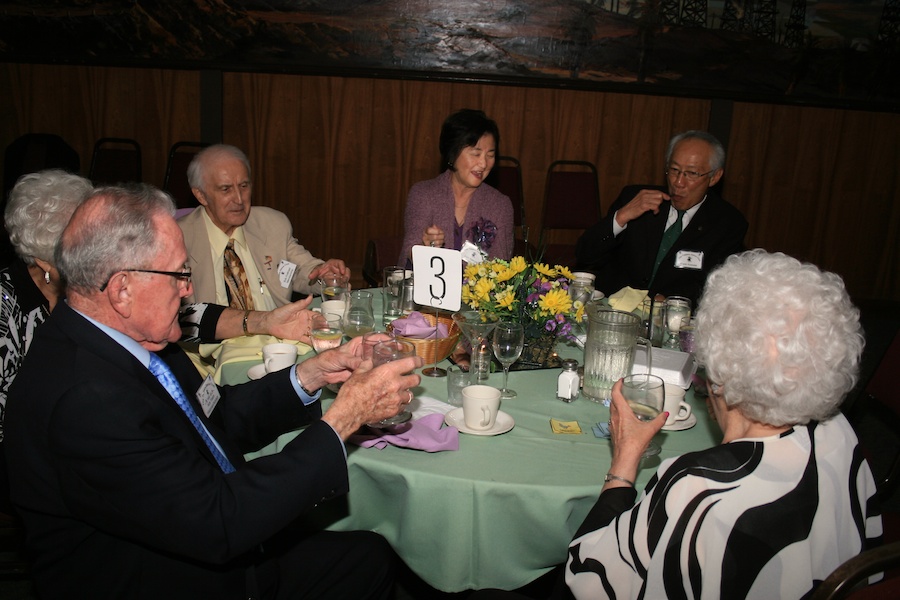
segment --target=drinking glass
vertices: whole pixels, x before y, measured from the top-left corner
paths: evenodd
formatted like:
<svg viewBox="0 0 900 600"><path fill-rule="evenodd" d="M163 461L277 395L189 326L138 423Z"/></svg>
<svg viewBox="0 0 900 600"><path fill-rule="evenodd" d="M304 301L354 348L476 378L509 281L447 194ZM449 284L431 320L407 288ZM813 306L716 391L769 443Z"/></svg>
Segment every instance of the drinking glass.
<svg viewBox="0 0 900 600"><path fill-rule="evenodd" d="M383 285L382 289L383 297L383 324L385 327L394 320L404 316L401 305L403 286L404 280L413 273L399 266L388 266L383 271Z"/></svg>
<svg viewBox="0 0 900 600"><path fill-rule="evenodd" d="M679 334L683 320L686 325L690 318L692 305L688 298L679 296L670 296L666 298L664 306L664 325L665 337L662 346L663 348L680 350L680 343Z"/></svg>
<svg viewBox="0 0 900 600"><path fill-rule="evenodd" d="M349 277L328 273L317 279L317 283L321 288L320 294L323 301L336 300L344 299L346 295L350 290Z"/></svg>
<svg viewBox="0 0 900 600"><path fill-rule="evenodd" d="M376 345L382 342L391 341L395 339L393 334L388 332L371 331L364 334L361 347L363 359L373 359L373 351Z"/></svg>
<svg viewBox="0 0 900 600"><path fill-rule="evenodd" d="M655 418L663 411L665 400L665 383L660 377L647 374L635 374L627 376L623 379L622 393L637 418L642 421L649 421ZM641 458L645 458L657 455L661 450L660 446L651 440Z"/></svg>
<svg viewBox="0 0 900 600"><path fill-rule="evenodd" d="M477 310L464 310L453 314L452 318L458 325L469 342L473 352L484 345L488 336L497 324L498 319L496 315L491 313L483 313ZM470 359L470 380L472 384L478 384L478 375L477 370L472 368L474 362L473 355Z"/></svg>
<svg viewBox="0 0 900 600"><path fill-rule="evenodd" d="M351 337L356 337L374 330L375 320L372 301L373 297L371 292L357 290L350 292L344 315L343 324L344 333Z"/></svg>
<svg viewBox="0 0 900 600"><path fill-rule="evenodd" d="M524 330L522 324L502 321L493 330L493 351L498 361L502 364L504 372L503 386L501 390L501 399L508 399L514 398L518 395L514 390L508 389L508 375L510 366L519 358L523 350L524 342Z"/></svg>
<svg viewBox="0 0 900 600"><path fill-rule="evenodd" d="M384 341L375 345L372 351L373 366L377 366L407 357L411 357L416 355L415 346L410 342L395 339L388 341ZM368 426L378 428L401 424L407 421L411 418L411 412L404 410L394 416L386 418L376 423L370 423Z"/></svg>
<svg viewBox="0 0 900 600"><path fill-rule="evenodd" d="M313 318L312 328L310 335L313 347L317 354L326 350L337 347L341 344L343 336L341 318L335 315L316 314Z"/></svg>

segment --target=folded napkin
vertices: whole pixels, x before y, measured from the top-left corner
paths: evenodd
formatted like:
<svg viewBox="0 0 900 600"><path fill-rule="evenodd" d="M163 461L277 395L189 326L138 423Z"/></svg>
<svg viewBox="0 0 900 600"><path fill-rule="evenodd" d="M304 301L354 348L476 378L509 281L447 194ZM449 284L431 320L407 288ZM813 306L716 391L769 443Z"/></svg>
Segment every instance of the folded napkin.
<svg viewBox="0 0 900 600"><path fill-rule="evenodd" d="M448 337L448 329L446 324L438 322L436 327L431 325L419 311L413 311L406 317L394 320L392 326L394 333L399 336L419 339L440 338L444 338Z"/></svg>
<svg viewBox="0 0 900 600"><path fill-rule="evenodd" d="M577 421L561 421L557 419L551 418L550 421L552 432L558 434L581 434L582 431Z"/></svg>
<svg viewBox="0 0 900 600"><path fill-rule="evenodd" d="M459 450L459 431L454 427L441 428L444 421L444 415L440 413L433 413L384 430L367 428L351 436L347 441L365 448L373 447L382 449L389 445L432 452L448 450Z"/></svg>
<svg viewBox="0 0 900 600"><path fill-rule="evenodd" d="M640 305L647 296L647 290L637 290L627 286L609 296L609 305L613 308L625 312L632 312Z"/></svg>

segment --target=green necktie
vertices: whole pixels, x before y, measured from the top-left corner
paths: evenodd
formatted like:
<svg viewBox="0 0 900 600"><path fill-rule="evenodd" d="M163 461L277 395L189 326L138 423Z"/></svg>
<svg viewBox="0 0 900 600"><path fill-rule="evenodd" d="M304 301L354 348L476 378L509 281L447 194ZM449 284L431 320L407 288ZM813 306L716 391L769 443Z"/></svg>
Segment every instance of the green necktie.
<svg viewBox="0 0 900 600"><path fill-rule="evenodd" d="M677 210L677 217L675 221L663 234L658 251L650 281L652 282L662 261L671 249L682 230L682 218L687 211Z"/></svg>

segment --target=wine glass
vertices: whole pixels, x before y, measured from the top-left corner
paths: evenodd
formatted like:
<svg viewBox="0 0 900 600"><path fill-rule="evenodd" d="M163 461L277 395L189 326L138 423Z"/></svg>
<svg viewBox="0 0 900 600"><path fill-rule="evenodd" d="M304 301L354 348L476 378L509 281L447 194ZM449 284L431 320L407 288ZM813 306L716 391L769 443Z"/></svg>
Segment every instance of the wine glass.
<svg viewBox="0 0 900 600"><path fill-rule="evenodd" d="M649 421L655 418L663 411L665 400L665 393L664 382L660 377L647 374L634 374L626 376L623 380L622 393L637 418L642 421ZM651 440L641 458L645 458L659 454L661 450L660 446Z"/></svg>
<svg viewBox="0 0 900 600"><path fill-rule="evenodd" d="M415 346L410 342L394 339L376 344L372 350L372 354L373 366L376 367L385 363L416 355ZM386 418L378 422L368 424L369 427L378 428L382 428L404 423L411 418L411 412L404 410L394 416Z"/></svg>
<svg viewBox="0 0 900 600"><path fill-rule="evenodd" d="M343 336L343 332L341 324L341 318L336 315L317 314L313 319L312 328L310 334L312 345L317 354L326 350L337 347L341 344Z"/></svg>
<svg viewBox="0 0 900 600"><path fill-rule="evenodd" d="M395 338L393 334L389 332L375 331L364 333L361 348L363 360L373 359L373 351L376 345L380 343L394 340Z"/></svg>
<svg viewBox="0 0 900 600"><path fill-rule="evenodd" d="M496 315L491 313L483 313L477 310L465 310L453 314L452 318L457 324L473 350L482 347L485 343L488 336L497 324L498 319ZM472 368L473 362L470 361L470 379L473 385L478 383L476 370Z"/></svg>
<svg viewBox="0 0 900 600"><path fill-rule="evenodd" d="M502 364L504 373L503 386L501 390L501 399L508 399L515 398L518 394L513 390L507 388L509 367L519 358L523 350L524 342L524 329L521 323L502 321L495 326L493 333L493 351L498 361Z"/></svg>

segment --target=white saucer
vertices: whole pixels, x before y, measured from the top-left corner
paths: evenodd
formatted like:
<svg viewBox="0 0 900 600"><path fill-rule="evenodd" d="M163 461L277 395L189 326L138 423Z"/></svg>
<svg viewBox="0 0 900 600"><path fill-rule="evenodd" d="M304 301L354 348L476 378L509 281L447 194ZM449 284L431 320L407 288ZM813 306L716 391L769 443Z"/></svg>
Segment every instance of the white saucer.
<svg viewBox="0 0 900 600"><path fill-rule="evenodd" d="M263 377L267 374L265 367L265 365L261 363L262 364L255 365L249 369L247 375L252 380L257 380Z"/></svg>
<svg viewBox="0 0 900 600"><path fill-rule="evenodd" d="M681 421L677 421L671 425L667 425L662 427L663 430L668 431L681 431L689 429L695 426L697 422L697 418L694 414L690 414L688 418Z"/></svg>
<svg viewBox="0 0 900 600"><path fill-rule="evenodd" d="M503 411L498 411L494 426L485 430L475 430L466 426L462 408L456 408L445 415L444 422L448 425L457 428L460 432L474 435L485 436L493 436L505 433L509 431L514 427L515 423L512 417Z"/></svg>

